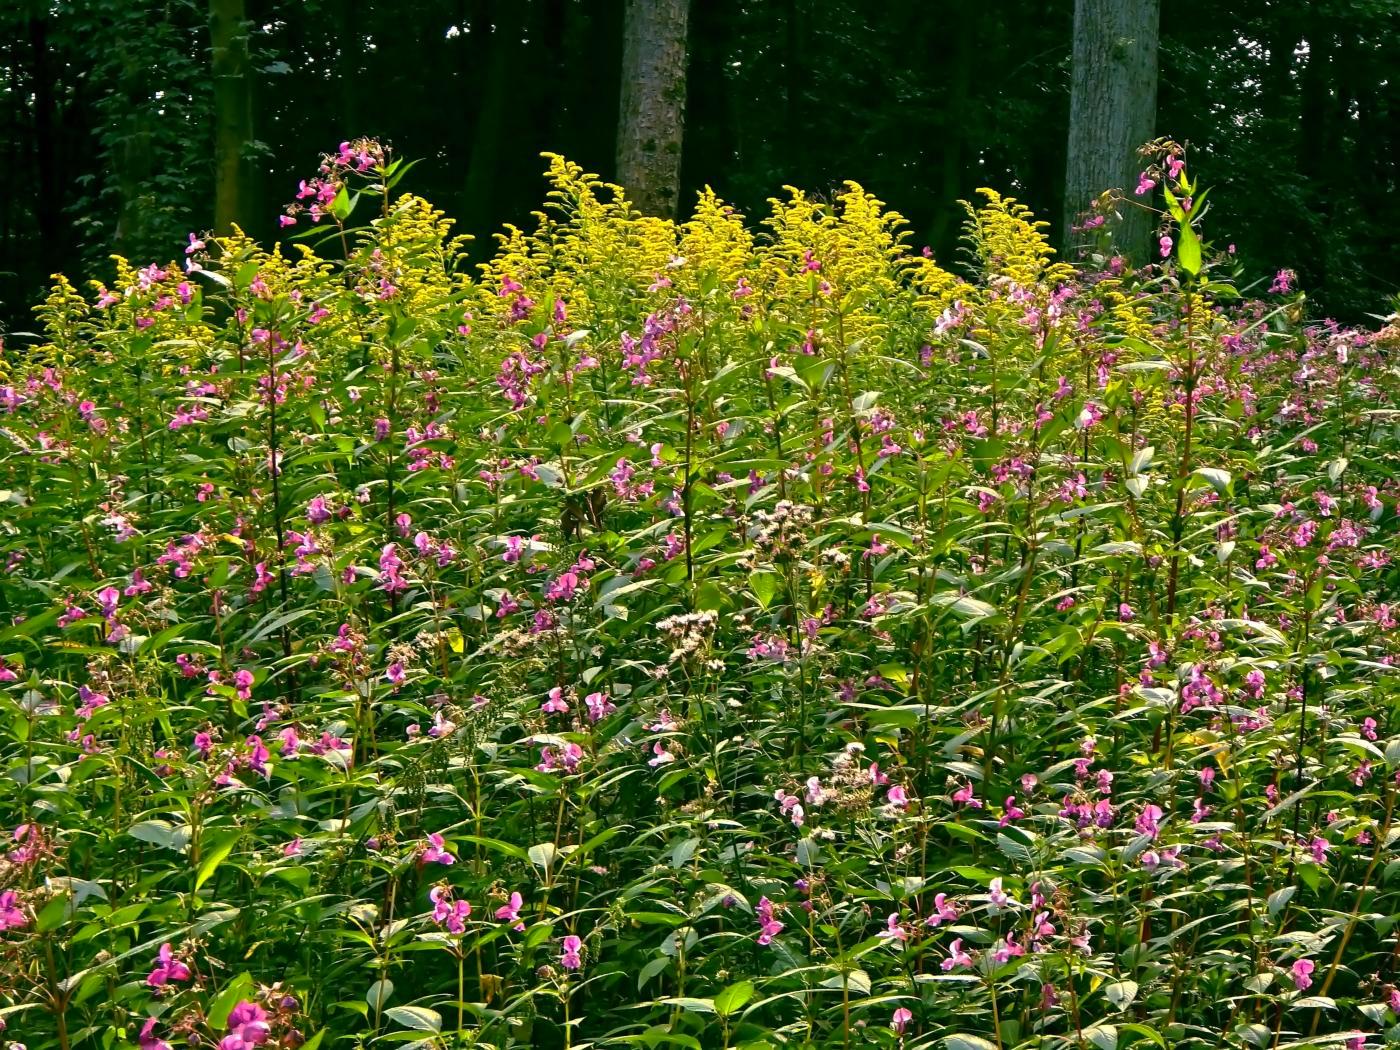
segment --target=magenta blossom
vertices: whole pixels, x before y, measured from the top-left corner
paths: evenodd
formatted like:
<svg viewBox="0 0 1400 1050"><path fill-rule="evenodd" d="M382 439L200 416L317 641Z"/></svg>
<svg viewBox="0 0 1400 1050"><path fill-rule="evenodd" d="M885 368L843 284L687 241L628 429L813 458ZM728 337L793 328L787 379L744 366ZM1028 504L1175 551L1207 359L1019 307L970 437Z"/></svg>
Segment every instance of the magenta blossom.
<svg viewBox="0 0 1400 1050"><path fill-rule="evenodd" d="M171 1044L167 1041L156 1036L155 1031L157 1023L157 1018L149 1017L141 1028L138 1039L140 1050L172 1050Z"/></svg>
<svg viewBox="0 0 1400 1050"><path fill-rule="evenodd" d="M759 900L756 910L760 925L760 934L758 938L758 945L765 946L770 945L772 941L784 928L784 923L775 919L773 903L765 896Z"/></svg>
<svg viewBox="0 0 1400 1050"><path fill-rule="evenodd" d="M455 863L456 858L448 849L441 833L432 833L427 836L427 845L420 848L419 859L420 864L436 863L444 865L451 865Z"/></svg>
<svg viewBox="0 0 1400 1050"><path fill-rule="evenodd" d="M517 891L512 891L508 903L498 908L495 913L495 918L500 921L513 923L516 931L523 931L525 927L523 922L519 921L519 913L523 905L523 896Z"/></svg>
<svg viewBox="0 0 1400 1050"><path fill-rule="evenodd" d="M1315 963L1309 959L1299 959L1293 963L1290 972L1296 988L1300 991L1304 991L1312 985L1312 975L1316 967Z"/></svg>
<svg viewBox="0 0 1400 1050"><path fill-rule="evenodd" d="M159 988L170 982L182 982L191 980L191 972L188 966L174 956L170 943L164 943L159 949L156 966L147 977L146 982L151 988Z"/></svg>
<svg viewBox="0 0 1400 1050"><path fill-rule="evenodd" d="M17 893L11 889L0 893L0 932L9 929L19 929L27 925L28 919L24 911L19 905L19 899Z"/></svg>
<svg viewBox="0 0 1400 1050"><path fill-rule="evenodd" d="M253 1050L267 1042L270 1036L270 1028L266 1011L256 1004L247 1000L241 1000L232 1010L228 1019L228 1034L219 1042L219 1050Z"/></svg>
<svg viewBox="0 0 1400 1050"><path fill-rule="evenodd" d="M428 895L434 906L433 913L433 920L453 934L461 934L465 932L465 923L472 911L470 903L464 900L453 900L450 888L436 885Z"/></svg>
<svg viewBox="0 0 1400 1050"><path fill-rule="evenodd" d="M949 947L949 956L940 963L941 969L945 972L950 972L956 968L969 966L973 965L973 959L962 947L964 941L960 938L954 940Z"/></svg>
<svg viewBox="0 0 1400 1050"><path fill-rule="evenodd" d="M563 938L560 963L566 970L575 971L581 969L581 957L582 941L577 935L570 935Z"/></svg>

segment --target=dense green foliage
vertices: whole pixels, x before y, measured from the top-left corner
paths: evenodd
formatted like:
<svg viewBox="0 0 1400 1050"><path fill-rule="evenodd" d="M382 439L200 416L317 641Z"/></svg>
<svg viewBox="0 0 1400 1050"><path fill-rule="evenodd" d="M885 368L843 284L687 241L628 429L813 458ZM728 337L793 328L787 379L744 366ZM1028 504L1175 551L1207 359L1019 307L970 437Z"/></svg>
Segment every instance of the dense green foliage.
<svg viewBox="0 0 1400 1050"><path fill-rule="evenodd" d="M706 182L755 215L774 186L799 185L829 197L846 177L881 187L941 260L954 256L961 217L953 203L984 184L1000 186L1051 218L1062 212L1073 3L1006 0L985 4L842 0L707 0L693 5L682 210ZM243 227L265 242L275 235L275 205L302 162L306 143L372 133L433 162L421 176L423 193L461 220L463 232L484 236L505 221L523 222L537 202L536 157L542 149L560 152L611 177L618 110L623 0L247 0L255 99L253 139L244 145L259 174ZM1246 0L1229 4L1184 0L1163 14L1159 129L1193 143L1219 174L1221 217L1253 273L1292 267L1322 309L1353 321L1384 310L1400 281L1390 234L1400 223L1400 84L1388 46L1400 33L1396 0ZM0 7L0 285L0 320L9 330L28 330L28 307L56 272L98 272L114 250L133 258L162 258L173 241L213 225L213 128L207 4L181 0L26 0Z"/></svg>
<svg viewBox="0 0 1400 1050"><path fill-rule="evenodd" d="M0 1018L27 1049L401 1045L507 1047L1048 1047L1376 1045L1396 1038L1394 801L1400 764L1394 676L1400 327L1371 332L1305 323L1282 272L1264 301L1238 296L1232 256L1201 241L1206 198L1167 143L1148 166L1164 202L1160 264L1132 273L1116 257L1057 263L1025 208L986 190L964 226L974 280L958 279L903 243L900 218L852 183L829 205L791 192L757 229L709 194L685 225L635 216L616 192L555 158L548 209L472 276L442 214L393 188L407 168L364 140L330 155L288 215L342 261L232 238L189 239L188 268L130 265L86 296L61 282L40 312L46 343L0 375L0 766L7 853L0 861Z"/></svg>

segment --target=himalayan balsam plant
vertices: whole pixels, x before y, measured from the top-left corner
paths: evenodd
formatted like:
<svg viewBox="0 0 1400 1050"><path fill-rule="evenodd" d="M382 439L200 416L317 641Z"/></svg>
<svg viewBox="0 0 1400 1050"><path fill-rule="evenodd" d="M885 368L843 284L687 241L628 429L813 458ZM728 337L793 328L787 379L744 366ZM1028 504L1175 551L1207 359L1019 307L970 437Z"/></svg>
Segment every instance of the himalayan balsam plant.
<svg viewBox="0 0 1400 1050"><path fill-rule="evenodd" d="M1174 143L1154 143L1136 197L1106 198L1084 227L1103 242L1075 263L1056 260L1028 209L987 189L969 211L957 274L907 244L902 220L856 184L826 201L790 189L755 227L707 190L683 224L637 216L620 190L550 156L548 205L473 272L445 216L397 187L409 166L365 139L330 153L283 214L284 245L191 234L182 265L128 264L86 295L61 278L39 312L45 342L0 359L0 819L0 1019L12 1044L32 1050L428 1048L1046 1048L1379 1046L1400 1039L1396 798L1400 759L1396 680L1400 320L1368 332L1306 321L1288 273L1251 298L1229 253L1205 241L1206 196ZM1112 211L1161 207L1153 265L1134 269L1111 251Z"/></svg>

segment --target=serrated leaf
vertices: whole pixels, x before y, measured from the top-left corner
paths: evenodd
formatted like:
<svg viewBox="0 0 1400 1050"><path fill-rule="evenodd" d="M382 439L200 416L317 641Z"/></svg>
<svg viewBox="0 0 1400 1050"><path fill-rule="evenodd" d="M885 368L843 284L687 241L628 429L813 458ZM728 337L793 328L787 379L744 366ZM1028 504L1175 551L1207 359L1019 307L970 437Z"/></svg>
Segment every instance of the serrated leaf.
<svg viewBox="0 0 1400 1050"><path fill-rule="evenodd" d="M756 988L752 981L744 980L728 986L714 997L713 1004L716 1013L723 1017L728 1017L744 1007L753 997Z"/></svg>
<svg viewBox="0 0 1400 1050"><path fill-rule="evenodd" d="M991 1041L979 1036L968 1034L958 1034L944 1037L944 1044L947 1050L996 1050L996 1046Z"/></svg>
<svg viewBox="0 0 1400 1050"><path fill-rule="evenodd" d="M253 988L253 980L250 973L244 972L231 980L213 1001L208 1009L207 1016L208 1025L211 1031L221 1032L227 1025L228 1017L239 1001L246 998Z"/></svg>
<svg viewBox="0 0 1400 1050"><path fill-rule="evenodd" d="M1144 447L1134 454L1129 466L1129 473L1135 475L1139 474L1145 470L1151 465L1155 451L1154 447L1149 445Z"/></svg>
<svg viewBox="0 0 1400 1050"><path fill-rule="evenodd" d="M194 887L196 894L229 855L241 836L241 831L231 831L224 833L208 851L201 861L196 878Z"/></svg>
<svg viewBox="0 0 1400 1050"><path fill-rule="evenodd" d="M1119 1011L1126 1009L1138 995L1139 986L1137 982L1130 980L1122 980L1105 986L1104 993L1107 1000Z"/></svg>
<svg viewBox="0 0 1400 1050"><path fill-rule="evenodd" d="M1221 468L1207 467L1197 467L1193 473L1207 480L1218 493L1225 494L1232 482L1232 474L1227 470Z"/></svg>
<svg viewBox="0 0 1400 1050"><path fill-rule="evenodd" d="M442 1026L442 1018L436 1011L426 1008L414 1006L401 1006L385 1010L385 1016L403 1027L417 1031L440 1033Z"/></svg>
<svg viewBox="0 0 1400 1050"><path fill-rule="evenodd" d="M383 1010L385 1005L393 993L395 987L392 981L383 978L372 983L366 993L365 1000L369 1007L374 1010Z"/></svg>
<svg viewBox="0 0 1400 1050"><path fill-rule="evenodd" d="M547 871L552 867L558 856L559 850L553 842L542 842L529 847L527 854L531 863Z"/></svg>
<svg viewBox="0 0 1400 1050"><path fill-rule="evenodd" d="M1202 267L1202 250L1199 238L1189 223L1184 222L1179 226L1178 261L1184 271L1192 276L1198 275Z"/></svg>

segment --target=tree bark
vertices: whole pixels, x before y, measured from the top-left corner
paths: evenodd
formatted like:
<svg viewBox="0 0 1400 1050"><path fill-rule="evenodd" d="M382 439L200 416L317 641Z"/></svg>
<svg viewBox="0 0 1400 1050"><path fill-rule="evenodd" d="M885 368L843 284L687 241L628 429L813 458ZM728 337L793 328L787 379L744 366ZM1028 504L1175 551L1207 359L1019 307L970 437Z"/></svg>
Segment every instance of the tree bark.
<svg viewBox="0 0 1400 1050"><path fill-rule="evenodd" d="M1157 101L1160 0L1075 0L1072 83L1065 186L1064 244L1077 243L1070 227L1098 194L1115 187L1131 194L1137 180L1136 149L1154 136ZM1126 204L1114 235L1119 250L1136 262L1145 258L1150 227L1148 212Z"/></svg>
<svg viewBox="0 0 1400 1050"><path fill-rule="evenodd" d="M483 77L476 90L477 104L464 190L463 230L479 237L483 251L489 256L495 246L488 236L500 223L502 216L498 205L499 189L498 180L510 134L510 119L517 88L517 74L524 30L522 5L505 0L492 0L479 11L480 19L473 21L472 32L486 49Z"/></svg>
<svg viewBox="0 0 1400 1050"><path fill-rule="evenodd" d="M228 233L234 223L247 225L249 192L248 165L244 157L245 148L252 140L253 120L248 35L244 0L210 0L211 69L213 82L214 119L215 203L213 228L218 235Z"/></svg>
<svg viewBox="0 0 1400 1050"><path fill-rule="evenodd" d="M674 218L678 204L685 107L689 0L628 0L625 16L620 111L617 142L617 175L635 206L645 214Z"/></svg>
<svg viewBox="0 0 1400 1050"><path fill-rule="evenodd" d="M38 253L46 283L57 268L58 250L62 241L61 232L63 186L57 176L56 151L56 114L54 72L50 64L50 50L47 33L48 19L35 4L35 12L29 21L30 41L33 53L33 118L35 161L39 191L34 199L39 238Z"/></svg>

